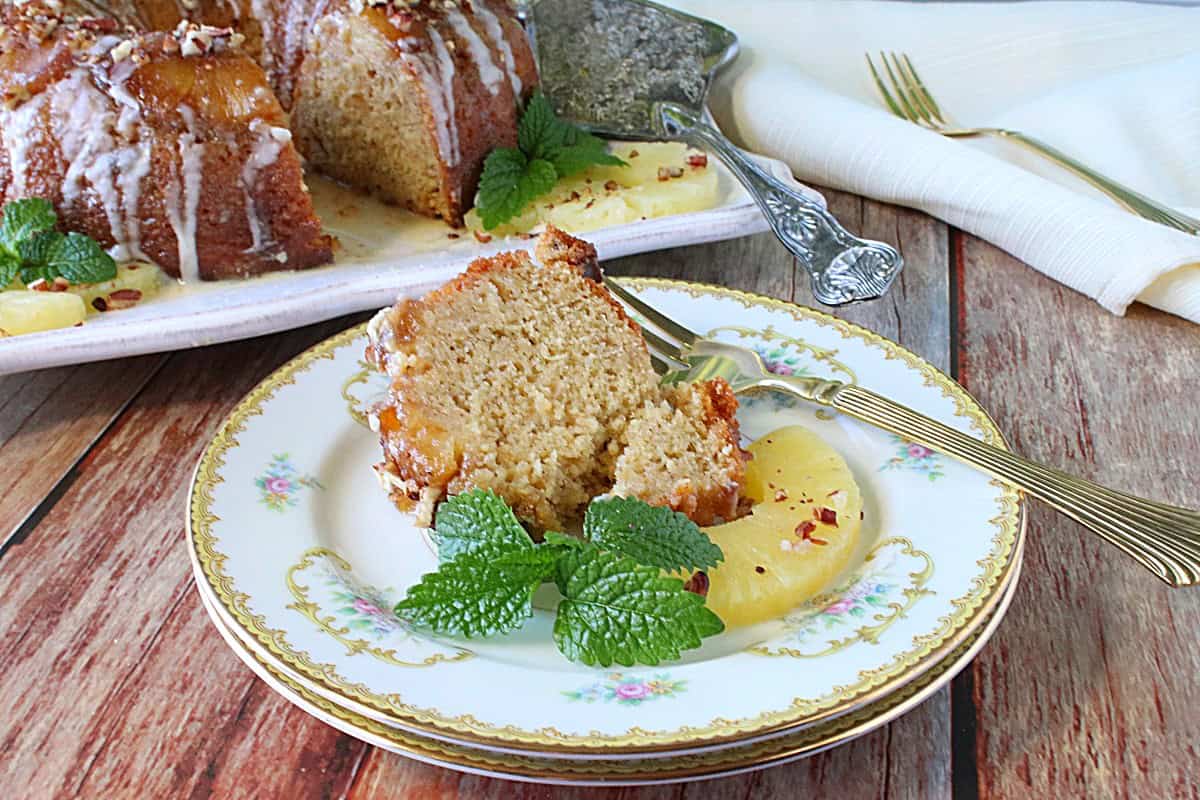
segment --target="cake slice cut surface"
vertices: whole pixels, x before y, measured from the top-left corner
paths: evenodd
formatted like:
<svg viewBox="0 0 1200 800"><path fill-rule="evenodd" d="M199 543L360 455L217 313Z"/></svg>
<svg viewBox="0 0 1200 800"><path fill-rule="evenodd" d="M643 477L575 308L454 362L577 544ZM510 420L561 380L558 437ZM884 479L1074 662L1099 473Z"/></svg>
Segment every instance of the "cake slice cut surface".
<svg viewBox="0 0 1200 800"><path fill-rule="evenodd" d="M465 273L420 300L404 300L380 312L371 323L367 360L393 378L389 398L372 414L385 454L377 472L393 500L402 508L416 510L418 524L429 526L438 500L471 488L490 488L512 506L518 517L537 529L565 529L577 522L590 498L613 491L680 510L702 525L735 517L747 455L738 447L737 402L724 381L673 387L660 386L638 327L600 284L593 247L552 228L540 236L535 260L520 251L474 261Z"/></svg>

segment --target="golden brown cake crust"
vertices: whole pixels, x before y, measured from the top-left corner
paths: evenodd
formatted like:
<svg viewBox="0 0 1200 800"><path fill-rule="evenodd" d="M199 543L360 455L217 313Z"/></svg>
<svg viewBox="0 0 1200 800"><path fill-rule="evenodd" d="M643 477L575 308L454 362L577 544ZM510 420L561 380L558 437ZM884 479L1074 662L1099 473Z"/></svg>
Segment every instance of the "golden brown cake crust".
<svg viewBox="0 0 1200 800"><path fill-rule="evenodd" d="M474 261L463 274L419 300L404 300L378 314L369 327L368 361L393 378L389 398L372 414L385 456L376 471L398 507L416 510L418 524L430 525L436 504L447 495L478 487L494 490L510 504L519 518L539 529L561 529L577 520L592 497L611 491L682 511L702 525L736 517L746 455L738 446L737 401L723 380L677 387L660 387L638 327L596 280L583 275L596 261L592 247L552 229L538 246L539 265L521 251Z"/></svg>
<svg viewBox="0 0 1200 800"><path fill-rule="evenodd" d="M473 200L484 159L494 148L515 146L520 103L537 83L536 65L528 40L507 0L163 0L67 0L78 13L94 15L101 6L112 18L141 30L171 30L183 19L236 30L245 36L244 51L262 64L284 110L293 116L298 150L320 171L390 202L459 227ZM420 105L419 130L408 116L398 122L386 108L410 101ZM406 159L428 161L415 170L407 168Z"/></svg>
<svg viewBox="0 0 1200 800"><path fill-rule="evenodd" d="M171 32L132 34L108 19L66 20L53 5L36 1L0 8L0 89L6 101L0 112L0 201L42 196L54 204L63 227L90 235L120 258L147 258L175 277L211 279L314 266L332 260L331 240L324 236L304 187L299 157L291 144L285 115L268 87L260 67L237 51L238 37L232 31L185 25Z"/></svg>

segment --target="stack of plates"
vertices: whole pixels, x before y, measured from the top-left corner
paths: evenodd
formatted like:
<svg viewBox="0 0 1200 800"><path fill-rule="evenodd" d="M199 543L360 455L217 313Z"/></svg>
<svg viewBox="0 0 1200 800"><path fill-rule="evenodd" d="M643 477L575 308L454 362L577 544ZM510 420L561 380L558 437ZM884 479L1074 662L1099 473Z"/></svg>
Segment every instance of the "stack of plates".
<svg viewBox="0 0 1200 800"><path fill-rule="evenodd" d="M352 736L413 758L454 769L514 779L577 784L638 784L721 776L798 759L862 735L914 707L960 671L995 630L1015 587L1024 535L1024 509L1017 492L925 449L848 419L768 394L744 399L738 418L750 439L791 423L808 426L836 448L851 466L865 498L864 543L858 558L827 592L778 621L716 636L678 662L652 667L593 669L565 661L554 649L546 610L515 635L471 642L440 639L409 628L389 612L408 586L436 566L436 557L409 519L392 508L373 478L378 442L364 424L363 410L385 387L361 362L365 332L361 326L334 337L289 362L252 391L226 420L197 467L189 508L189 545L201 598L226 642L251 669L289 701ZM809 309L722 288L648 279L626 281L646 300L692 329L754 347L777 373L822 375L859 383L989 442L1004 445L993 421L961 387L913 354L876 334Z"/></svg>

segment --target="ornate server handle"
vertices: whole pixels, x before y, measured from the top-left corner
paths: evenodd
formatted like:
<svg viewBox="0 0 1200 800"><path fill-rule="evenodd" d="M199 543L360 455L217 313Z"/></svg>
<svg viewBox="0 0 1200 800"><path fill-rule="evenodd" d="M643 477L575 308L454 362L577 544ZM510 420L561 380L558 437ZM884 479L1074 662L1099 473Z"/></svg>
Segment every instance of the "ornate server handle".
<svg viewBox="0 0 1200 800"><path fill-rule="evenodd" d="M719 132L680 106L663 102L659 107L662 122L668 136L703 146L715 153L737 177L758 204L773 231L788 250L796 256L809 274L814 297L825 305L839 305L883 296L904 265L900 254L888 244L854 237L827 211L765 172Z"/></svg>
<svg viewBox="0 0 1200 800"><path fill-rule="evenodd" d="M799 377L767 378L757 385L782 390L835 409L952 457L1027 492L1104 538L1175 588L1200 583L1200 513L1122 493L1029 460L987 444L866 389L833 381Z"/></svg>

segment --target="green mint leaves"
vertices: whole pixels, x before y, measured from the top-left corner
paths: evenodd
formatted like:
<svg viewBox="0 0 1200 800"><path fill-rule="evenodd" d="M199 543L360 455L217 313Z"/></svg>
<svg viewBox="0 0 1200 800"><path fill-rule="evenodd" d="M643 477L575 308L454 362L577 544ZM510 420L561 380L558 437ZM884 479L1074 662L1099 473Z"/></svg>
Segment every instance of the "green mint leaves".
<svg viewBox="0 0 1200 800"><path fill-rule="evenodd" d="M625 555L642 564L670 572L703 570L715 567L724 558L721 550L686 516L667 508L651 506L634 498L615 497L591 502L586 512L584 523L585 536L600 547Z"/></svg>
<svg viewBox="0 0 1200 800"><path fill-rule="evenodd" d="M60 276L73 284L101 282L115 278L117 273L115 261L91 238L79 233L62 234L55 229L57 218L52 205L42 198L27 198L5 204L0 222L0 291L18 278L27 285L41 279L51 282Z"/></svg>
<svg viewBox="0 0 1200 800"><path fill-rule="evenodd" d="M604 141L557 117L549 102L539 90L533 93L522 115L518 129L518 148L497 148L487 156L479 185L476 206L485 229L489 230L517 216L529 203L552 190L559 179L575 174L592 165L624 166L625 162L609 154Z"/></svg>
<svg viewBox="0 0 1200 800"><path fill-rule="evenodd" d="M704 598L683 589L683 582L676 578L666 577L656 568L640 564L629 558L588 545L566 550L556 564L555 581L563 596L554 625L554 637L559 650L569 659L591 665L608 666L615 662L627 666L637 664L656 665L665 660L678 659L681 650L699 647L703 637L719 633L725 629L722 621L706 607Z"/></svg>
<svg viewBox="0 0 1200 800"><path fill-rule="evenodd" d="M439 549L439 569L424 576L395 608L396 615L438 633L468 637L496 635L518 629L532 614L532 594L541 582L552 578L563 596L553 630L556 643L565 657L591 665L655 665L701 644L702 638L723 631L723 622L705 606L704 598L683 589L683 582L662 572L710 568L723 558L721 552L696 525L682 515L625 497L593 501L585 514L585 539L548 531L542 544L535 544L502 499L489 491L474 490L449 498L437 512L434 537Z"/></svg>

